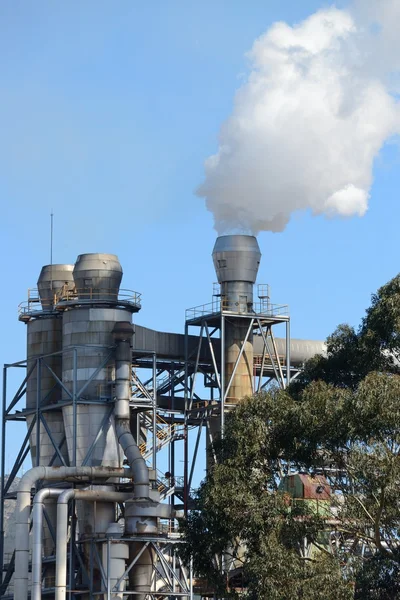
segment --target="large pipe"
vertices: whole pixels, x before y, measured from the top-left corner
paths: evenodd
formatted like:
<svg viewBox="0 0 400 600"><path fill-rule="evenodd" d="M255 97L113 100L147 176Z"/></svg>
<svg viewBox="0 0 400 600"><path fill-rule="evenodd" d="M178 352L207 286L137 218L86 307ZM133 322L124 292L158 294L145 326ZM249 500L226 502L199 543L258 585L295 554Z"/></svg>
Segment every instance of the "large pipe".
<svg viewBox="0 0 400 600"><path fill-rule="evenodd" d="M113 477L127 477L127 470L123 468L103 467L53 467L39 466L31 469L25 473L20 482L17 493L16 512L16 533L14 588L14 596L16 600L27 600L28 596L29 550L29 536L31 493L31 489L39 480L63 480L69 478L77 478L81 480L106 479Z"/></svg>
<svg viewBox="0 0 400 600"><path fill-rule="evenodd" d="M118 440L124 452L132 472L135 488L135 498L149 498L149 470L131 432L130 425L130 409L129 402L130 398L131 362L131 340L133 333L133 328L130 322L117 322L114 328L113 333L116 344L115 362L116 374L115 388L116 402L114 411L116 423L116 429Z"/></svg>
<svg viewBox="0 0 400 600"><path fill-rule="evenodd" d="M131 499L131 493L97 490L85 490L67 489L59 496L57 504L57 522L56 545L56 571L55 594L55 600L66 600L67 566L67 545L68 523L68 504L71 499L82 500L89 502L105 501L110 502L122 502Z"/></svg>
<svg viewBox="0 0 400 600"><path fill-rule="evenodd" d="M131 339L134 331L131 323L116 323L113 333L117 345L115 357L116 377L116 402L115 409L116 429L119 442L123 449L132 472L135 488L135 500L144 500L144 515L142 515L142 508L132 502L131 507L126 506L125 515L125 529L128 534L135 533L143 533L149 530L153 535L158 521L152 514L153 505L150 510L145 501L150 501L149 470L132 435L130 428L130 412L129 401L130 397L131 359ZM130 583L132 588L136 593L137 600L145 600L150 585L154 558L150 549L145 549L130 574ZM139 542L130 545L130 559L133 559L132 553L138 553L144 544ZM139 592L144 592L142 596Z"/></svg>
<svg viewBox="0 0 400 600"><path fill-rule="evenodd" d="M43 513L45 504L44 501L48 498L56 498L65 490L58 488L42 488L34 497L32 513L32 520L33 524L32 529L32 536L33 540L32 545L32 581L31 600L41 600L42 596L42 559Z"/></svg>

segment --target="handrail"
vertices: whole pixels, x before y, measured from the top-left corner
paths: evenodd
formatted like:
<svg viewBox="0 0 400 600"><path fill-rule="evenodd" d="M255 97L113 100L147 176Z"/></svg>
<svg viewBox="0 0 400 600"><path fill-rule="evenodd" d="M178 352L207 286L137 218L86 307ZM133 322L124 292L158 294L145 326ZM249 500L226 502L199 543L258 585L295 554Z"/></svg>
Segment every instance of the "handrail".
<svg viewBox="0 0 400 600"><path fill-rule="evenodd" d="M289 310L288 305L272 304L263 300L257 301L253 303L252 310L248 309L247 305L242 305L237 302L232 310L232 303L222 298L215 298L212 302L187 309L186 312L186 319L187 321L195 319L202 316L223 313L237 314L241 315L245 314L250 316L255 315L259 315L265 317L270 317L289 316Z"/></svg>
<svg viewBox="0 0 400 600"><path fill-rule="evenodd" d="M66 285L54 293L52 300L48 299L48 304L44 306L41 301L39 293L37 288L29 288L27 300L22 302L18 306L18 313L20 317L22 316L45 311L51 311L62 307L67 303L73 303L97 301L109 302L109 301L126 303L134 305L140 308L141 304L141 293L128 289L93 288L75 289L69 289Z"/></svg>

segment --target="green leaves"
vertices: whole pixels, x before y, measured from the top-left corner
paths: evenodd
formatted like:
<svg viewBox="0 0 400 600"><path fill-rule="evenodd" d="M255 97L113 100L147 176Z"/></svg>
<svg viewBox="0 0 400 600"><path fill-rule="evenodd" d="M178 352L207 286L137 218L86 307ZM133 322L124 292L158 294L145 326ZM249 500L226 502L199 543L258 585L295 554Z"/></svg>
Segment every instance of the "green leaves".
<svg viewBox="0 0 400 600"><path fill-rule="evenodd" d="M217 461L198 490L195 508L181 524L188 543L183 552L187 560L192 555L196 573L202 578L204 589L214 589L217 598L237 598L280 600L303 598L310 600L386 600L400 598L400 379L397 374L400 356L400 275L378 290L357 332L348 325L340 325L327 341L327 355L316 357L307 363L303 373L288 391L274 390L245 399L226 418L225 438L214 445ZM332 489L331 501L319 515L306 501L299 507L278 490L279 480L296 469L311 473L316 470L323 472Z"/></svg>

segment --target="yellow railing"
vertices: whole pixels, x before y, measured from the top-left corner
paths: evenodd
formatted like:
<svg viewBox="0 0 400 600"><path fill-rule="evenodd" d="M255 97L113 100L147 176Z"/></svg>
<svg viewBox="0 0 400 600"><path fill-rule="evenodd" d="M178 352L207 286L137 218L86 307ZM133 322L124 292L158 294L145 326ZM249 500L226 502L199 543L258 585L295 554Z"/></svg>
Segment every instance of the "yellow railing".
<svg viewBox="0 0 400 600"><path fill-rule="evenodd" d="M158 450L162 446L162 442L167 439L170 439L176 432L179 426L178 424L170 424L165 421L160 415L157 415L156 421L156 425L165 426L165 428L156 431L156 437L160 442L157 446ZM146 454L147 449L150 444L146 441L139 445L139 449L142 455Z"/></svg>

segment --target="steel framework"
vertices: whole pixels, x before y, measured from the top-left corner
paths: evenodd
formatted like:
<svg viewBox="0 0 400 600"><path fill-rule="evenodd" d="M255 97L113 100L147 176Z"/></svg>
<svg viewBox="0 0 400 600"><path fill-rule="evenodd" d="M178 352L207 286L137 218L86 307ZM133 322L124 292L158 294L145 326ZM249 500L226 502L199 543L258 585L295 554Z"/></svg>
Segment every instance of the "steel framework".
<svg viewBox="0 0 400 600"><path fill-rule="evenodd" d="M177 511L190 509L193 485L204 432L210 438L210 420L218 418L222 436L226 413L234 407L229 401L229 390L246 342L250 335L259 340L253 366L253 392L262 391L273 380L284 389L298 371L290 365L290 319L287 306L272 305L262 297L251 313L232 313L216 295L212 304L190 309L186 312L184 356L177 358L159 357L156 353L138 349L132 350L131 420L138 445L150 468L157 473L155 484L164 502L168 502ZM40 436L45 431L55 449L50 465L67 463L62 448L66 441L65 436L57 443L46 421L46 413L69 404L73 406L73 450L71 466L76 465L76 417L78 404L97 403L83 397L86 388L112 356L114 349L82 387L78 390L77 359L78 346L65 350L73 355L73 379L72 392L68 391L49 365L48 360L52 355L44 355L28 360L4 365L1 464L1 499L15 499L12 484L28 456L30 436L36 435L36 465L40 464ZM174 523L161 526L158 538L134 537L146 547L150 547L157 557L153 567L153 587L148 592L148 598L193 598L194 588L191 565L183 565L177 549L182 542ZM103 540L90 539L90 564L85 563L76 531L76 520L72 503L70 514L71 532L69 550L69 598L86 593L92 599L113 593L109 578L102 568L97 544L102 540L109 549L112 544L125 538L109 536ZM232 318L242 320L246 325L246 332L232 373L228 379L225 372L225 334ZM28 416L32 419L8 478L4 469L9 422L26 422ZM0 527L1 597L12 598L13 557L6 559L4 551L4 501L0 508ZM44 368L50 372L55 385L63 389L69 399L52 405L42 396L40 373ZM113 409L112 394L108 389L98 403L111 405L82 463L87 464ZM21 408L28 380L37 375L36 407L31 409ZM48 587L43 590L43 596L51 597L54 593L49 576L56 557L50 556L43 559L43 577ZM10 369L22 369L27 371L15 393L9 394L7 382ZM284 325L286 332L284 352L279 354L274 333L276 325ZM97 570L101 573L102 591L94 590L93 574ZM130 491L132 483L125 481L118 486L118 491ZM124 577L135 566L136 556L129 562ZM44 515L54 540L54 532L45 511ZM134 596L136 592L125 591L124 596ZM194 330L196 343L189 343ZM161 463L165 472L158 469Z"/></svg>
<svg viewBox="0 0 400 600"><path fill-rule="evenodd" d="M1 466L0 547L1 582L0 589L0 598L12 598L12 581L15 552L8 558L4 551L5 532L4 500L16 500L16 492L10 490L28 455L30 438L34 434L36 438L35 466L40 465L40 437L45 431L54 449L54 453L49 465L76 466L77 429L76 425L77 405L83 404L109 403L110 409L106 413L81 465L87 465L94 450L103 433L114 406L111 393L97 401L89 400L83 397L86 388L112 356L114 349L79 390L77 384L78 379L76 358L78 347L73 347L63 352L40 356L35 359L25 360L3 366L2 427ZM168 388L168 382L159 378L166 370L175 369L174 365L157 360L155 353L150 354L137 351L132 358L132 383L131 414L136 417L138 440L142 429L146 431L146 440L141 446L142 454L157 477L153 485L160 491L161 500L172 502L175 496L183 496L183 478L164 477L157 469L157 453L168 445L184 437L177 424L168 422L161 416L166 414L165 409L157 406L157 394ZM193 597L193 591L191 567L185 568L177 552L177 547L181 542L175 521L160 525L159 535L148 539L140 536L135 536L134 542L143 542L141 553L149 546L158 558L154 566L154 573L164 586L155 590L156 576L152 577L155 585L148 592L149 598L162 598ZM82 542L78 541L73 503L71 503L70 517L69 574L69 597L78 597L85 593L92 599L103 597L111 598L112 590L109 579L102 569L97 547L102 540L95 538L84 541L91 546L91 558L89 566L85 564L81 550ZM73 405L73 459L70 465L62 451L66 436L57 442L46 420L46 413L52 410L58 410L67 405ZM32 418L15 461L7 476L5 461L9 422L23 422L26 427L27 416ZM63 383L47 363L47 359L66 352L73 353L74 360L72 393L67 390ZM61 387L68 396L66 401L50 404L42 396L40 372L43 368L49 370L56 386ZM25 395L29 379L37 374L36 407L31 409L18 409ZM26 374L10 400L7 382L10 369L25 369ZM43 559L43 578L47 587L42 592L42 596L53 597L54 593L51 577L46 576L46 572L54 565L55 556L48 556ZM102 592L94 590L93 575L96 569L101 570ZM151 377L142 384L136 372L138 367L151 370ZM44 509L44 517L55 545L55 531ZM118 491L129 491L133 489L130 480L119 484ZM183 380L178 372L169 377L174 386ZM114 540L123 541L121 536L115 538L111 535L104 541L108 547ZM129 564L124 575L127 575L139 558L139 553ZM130 596L138 593L126 591L123 595ZM119 516L123 517L122 506ZM39 490L39 485L33 495Z"/></svg>

